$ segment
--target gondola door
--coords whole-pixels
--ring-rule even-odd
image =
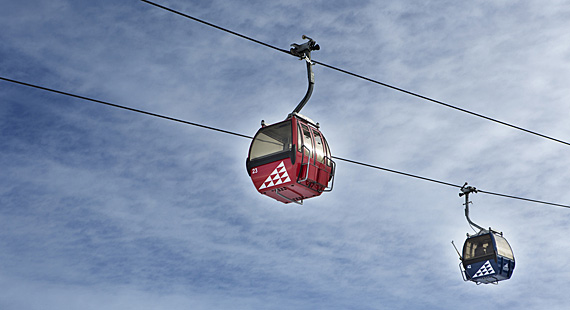
[[[334,161],[332,161],[328,145],[324,137],[316,127],[312,126],[308,123],[298,120],[298,130],[300,133],[299,142],[301,138],[304,144],[299,147],[299,152],[301,156],[301,164],[298,182],[307,188],[319,194],[323,192],[332,190],[334,174]]]

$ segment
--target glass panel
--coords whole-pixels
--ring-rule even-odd
[[[328,157],[326,162],[327,166],[331,166],[332,165],[331,160],[332,156],[328,143],[324,137],[322,137],[323,141],[325,145],[325,148],[327,157]]]
[[[315,150],[317,161],[324,163],[324,160],[325,154],[323,142],[319,133],[315,131],[313,131],[314,136],[315,140]]]
[[[286,122],[284,123],[278,124],[262,128],[255,137],[252,143],[250,154],[250,160],[252,160],[280,152],[291,150],[291,141],[292,131],[290,122]]]
[[[297,148],[299,152],[300,150],[301,152],[303,143],[302,132],[301,128],[298,123],[297,126],[297,134],[298,132],[297,139]]]
[[[305,155],[308,156],[312,156],[313,150],[312,141],[310,131],[308,127],[306,125],[302,124],[301,125],[303,130],[304,144],[308,149],[309,149],[310,153],[307,152],[307,150],[305,150]]]
[[[474,259],[489,255],[494,254],[493,244],[490,235],[486,234],[484,235],[468,239],[465,243],[463,256],[464,260]]]
[[[515,259],[511,248],[507,241],[503,237],[495,235],[495,243],[496,241],[498,255],[511,259]]]

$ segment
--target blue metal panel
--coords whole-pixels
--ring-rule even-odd
[[[496,283],[500,281],[509,279],[512,275],[514,268],[514,261],[504,257],[498,255],[497,260],[492,259],[476,262],[466,266],[465,271],[466,279],[478,283]]]
[[[498,256],[498,265],[500,273],[499,273],[501,276],[503,281],[504,280],[508,279],[511,277],[514,270],[515,263],[514,260],[501,256]]]
[[[468,279],[472,281],[486,283],[496,282],[497,280],[496,278],[498,274],[498,270],[496,261],[492,259],[478,262],[466,266],[466,274]]]

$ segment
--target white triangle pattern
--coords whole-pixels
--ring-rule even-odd
[[[485,261],[487,262],[477,271],[473,277],[473,278],[494,274],[495,272],[492,266],[489,261]]]
[[[291,181],[291,180],[288,174],[283,161],[275,168],[275,169],[267,178],[263,183],[259,189],[260,190]]]

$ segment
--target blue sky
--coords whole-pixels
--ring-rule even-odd
[[[567,309],[570,305],[567,296],[570,210],[480,194],[472,195],[471,218],[478,224],[505,232],[518,262],[512,279],[495,286],[464,283],[458,270],[459,261],[450,240],[461,246],[469,229],[457,189],[338,161],[335,189],[300,206],[284,205],[257,193],[245,169],[249,140],[0,81],[0,309],[458,309],[500,308],[509,309]],[[566,1],[483,1],[466,3],[454,1],[197,1],[165,0],[158,3],[285,49],[308,34],[321,46],[314,59],[563,140],[570,140],[568,122],[570,66],[569,28],[570,6]],[[297,59],[137,1],[28,1],[3,2],[0,12],[0,76],[52,88],[249,135],[255,134],[262,119],[271,124],[285,118],[304,95],[307,87],[305,64]],[[334,155],[457,184],[469,183],[483,190],[569,204],[568,146],[536,137],[315,65],[316,84],[313,96],[302,113],[319,122]]]

